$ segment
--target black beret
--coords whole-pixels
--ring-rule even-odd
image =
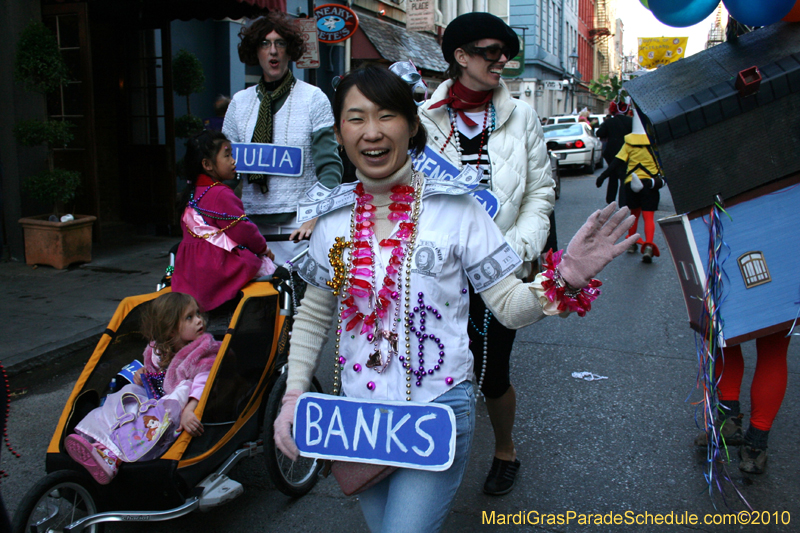
[[[502,19],[489,13],[481,12],[473,12],[461,15],[455,18],[445,29],[442,42],[442,52],[445,60],[452,64],[454,60],[454,53],[456,49],[474,41],[488,38],[497,39],[505,43],[510,50],[509,61],[519,53],[519,37]]]

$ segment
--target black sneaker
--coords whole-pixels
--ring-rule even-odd
[[[499,459],[494,456],[492,465],[483,488],[484,493],[490,495],[503,495],[512,491],[515,485],[517,473],[521,464],[518,459],[512,462]]]
[[[742,423],[743,415],[740,414],[736,417],[727,417],[722,425],[718,430],[724,440],[726,446],[739,446],[743,444],[744,440],[742,428]],[[707,447],[707,435],[704,430],[695,437],[695,445],[699,447]]]
[[[652,263],[653,258],[654,254],[654,250],[652,246],[647,244],[642,247],[642,262],[649,264]]]
[[[739,453],[741,460],[739,466],[739,468],[742,472],[754,474],[760,474],[764,473],[767,460],[767,449],[755,448],[745,444],[740,447]]]

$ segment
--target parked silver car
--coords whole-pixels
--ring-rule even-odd
[[[585,123],[563,123],[543,126],[544,135],[548,150],[558,158],[559,167],[570,166],[583,166],[587,172],[592,172],[597,168],[602,168],[603,164],[602,153],[602,142],[598,139],[589,125]]]

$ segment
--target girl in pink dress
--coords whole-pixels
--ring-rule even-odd
[[[181,220],[183,236],[177,255],[175,269],[172,279],[173,290],[190,294],[196,299],[202,312],[207,312],[234,298],[241,288],[254,278],[274,273],[273,256],[256,225],[247,218],[241,201],[224,182],[235,179],[236,167],[232,154],[231,144],[221,132],[205,131],[189,139],[184,162],[189,183],[185,192],[187,203]]]

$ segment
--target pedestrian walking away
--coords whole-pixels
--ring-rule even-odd
[[[248,173],[242,186],[242,199],[246,213],[264,234],[290,233],[290,241],[273,244],[275,263],[283,264],[301,252],[305,245],[297,243],[310,235],[314,228],[316,218],[299,225],[296,219],[297,204],[303,194],[317,182],[331,190],[342,181],[342,163],[337,151],[333,128],[333,117],[328,99],[320,89],[295,78],[289,68],[289,63],[302,57],[305,45],[300,30],[292,18],[285,13],[273,12],[256,20],[240,31],[239,57],[245,65],[262,67],[262,77],[258,84],[235,94],[226,113],[222,131],[232,143],[270,143],[303,148],[303,175],[299,177],[284,177]]]
[[[494,220],[506,240],[523,262],[516,272],[518,278],[526,279],[532,272],[532,266],[543,250],[548,234],[555,197],[549,159],[538,114],[528,105],[512,97],[501,77],[502,68],[519,50],[518,35],[499,18],[488,13],[468,13],[453,20],[445,30],[441,50],[449,66],[447,73],[450,79],[441,84],[428,102],[421,107],[420,118],[429,132],[428,145],[456,166],[475,165],[482,172],[482,185],[502,200]],[[482,298],[475,292],[470,292],[469,334],[475,362],[475,373],[486,402],[495,437],[495,453],[484,487],[484,493],[496,495],[506,494],[513,489],[520,464],[512,437],[516,408],[516,392],[510,380],[510,358],[516,332],[503,326],[485,305]]]
[[[609,113],[612,117],[606,119],[597,131],[597,135],[601,140],[605,141],[603,153],[603,157],[609,167],[624,144],[626,135],[632,133],[633,119],[627,114],[631,107],[623,98],[618,101],[612,101],[609,105]],[[617,199],[617,193],[619,188],[619,204],[624,206],[624,188],[620,187],[620,177],[610,174],[606,194],[606,203],[611,203]],[[597,179],[597,188],[601,187],[607,176],[602,174]]]
[[[298,458],[298,449],[291,433],[298,397],[309,389],[329,327],[336,321],[334,392],[340,391],[350,399],[433,402],[450,406],[455,416],[455,446],[452,465],[440,472],[399,467],[359,494],[359,503],[371,531],[391,532],[410,531],[426,533],[440,531],[452,505],[467,464],[475,422],[475,398],[473,390],[473,357],[465,334],[469,318],[469,283],[506,327],[515,329],[562,311],[587,312],[586,303],[596,298],[599,281],[591,279],[638,236],[619,241],[633,221],[625,207],[617,212],[614,203],[591,216],[570,243],[565,253],[549,254],[545,273],[539,273],[531,283],[522,283],[513,273],[523,263],[480,204],[452,182],[429,179],[413,169],[409,151],[418,154],[426,145],[426,128],[421,126],[410,87],[398,75],[374,65],[346,74],[337,88],[333,106],[338,139],[357,169],[358,185],[347,184],[332,193],[350,200],[339,208],[327,205],[311,238],[307,259],[298,266],[298,272],[309,284],[294,324],[283,408],[275,423],[275,442],[288,458]]]
[[[636,218],[629,235],[637,231],[639,216],[644,219],[645,238],[631,245],[628,253],[637,253],[637,245],[641,246],[642,262],[651,263],[654,256],[660,256],[660,250],[654,241],[655,229],[655,211],[657,211],[660,198],[659,190],[665,183],[660,167],[640,119],[634,110],[632,133],[625,136],[623,145],[608,168],[597,178],[597,186],[600,187],[604,178],[615,179],[614,175],[622,175],[625,198],[625,204]]]

